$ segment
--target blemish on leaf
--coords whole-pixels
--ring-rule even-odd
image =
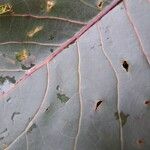
[[[2,140],[8,135],[7,131],[8,133],[8,129],[6,127],[0,134],[0,140]]]
[[[50,51],[51,53],[55,51],[51,48]]]
[[[0,84],[2,84],[6,81],[6,77],[0,76]]]
[[[31,38],[36,34],[42,30],[43,30],[43,26],[38,26],[36,27],[27,33],[27,35],[30,39]]]
[[[0,15],[8,13],[12,13],[13,12],[12,7],[9,3],[1,5],[0,6]]]
[[[6,79],[11,83],[15,84],[16,82],[15,76],[11,77],[10,76],[6,76]]]
[[[144,144],[144,139],[138,139],[136,142],[137,144],[142,145]]]
[[[49,37],[49,40],[53,40],[54,38],[53,34],[52,36],[51,34]]]
[[[98,109],[102,102],[102,100],[99,100],[96,104],[95,111],[98,110]]]
[[[97,5],[97,6],[101,11],[103,8],[104,4],[104,0],[98,0]]]
[[[28,129],[27,133],[31,133],[33,129],[37,128],[37,126],[34,122],[31,127]]]
[[[48,106],[45,111],[45,112],[49,112],[51,107],[52,106]]]
[[[14,121],[14,117],[17,115],[20,115],[20,112],[14,112],[11,117],[11,120]]]
[[[129,66],[130,65],[126,62],[128,61],[123,61],[122,65],[124,69],[128,72]]]
[[[15,84],[16,82],[16,80],[14,76],[13,77],[7,76],[0,76],[0,84],[5,84],[3,83],[7,80],[11,83]]]
[[[57,84],[56,90],[60,91],[58,90],[60,90],[60,86],[58,85]]]
[[[143,103],[146,105],[150,106],[150,100],[147,100]]]
[[[55,1],[53,0],[47,0],[46,3],[46,12],[50,12],[55,5]]]
[[[31,64],[30,66],[26,66],[22,64],[21,63],[21,68],[24,70],[28,70],[35,66],[35,64]]]
[[[10,97],[5,101],[9,102],[11,99],[11,97]]]
[[[20,62],[27,60],[30,55],[30,52],[28,50],[24,49],[16,53],[16,60]]]
[[[62,103],[66,103],[70,98],[68,97],[64,94],[57,93],[57,97]]]
[[[119,116],[121,120],[122,127],[126,124],[127,120],[127,119],[129,116],[129,114],[125,114],[122,112],[120,112],[120,115],[117,111],[115,114],[116,120],[119,120]]]

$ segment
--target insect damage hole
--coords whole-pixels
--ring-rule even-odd
[[[146,105],[150,105],[150,100],[147,100],[143,103]]]
[[[104,1],[105,0],[98,0],[97,5],[97,6],[101,11],[103,9]]]
[[[100,100],[96,103],[95,110],[96,112],[103,101],[101,100]]]
[[[128,72],[129,68],[129,65],[127,61],[123,61],[122,65],[124,69]]]
[[[142,145],[144,144],[144,139],[138,139],[136,142],[137,144]]]

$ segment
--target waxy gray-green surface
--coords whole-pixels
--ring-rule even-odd
[[[88,0],[50,0],[19,0],[0,0],[0,6],[9,4],[12,8],[11,12],[5,13],[0,15],[0,77],[4,78],[9,75],[10,78],[15,77],[15,80],[19,80],[20,77],[28,70],[36,65],[40,64],[46,58],[50,56],[54,51],[60,47],[62,43],[69,39],[75,34],[84,26],[95,16],[100,12],[100,9],[96,6],[99,1],[95,0],[94,1]],[[23,51],[23,50],[28,51],[30,55],[25,62],[21,60],[21,62],[16,59],[17,54]],[[5,83],[0,85],[0,93],[7,92],[9,88],[13,86],[7,79]],[[104,3],[103,7],[107,6],[112,1],[109,0]]]
[[[0,118],[1,122],[0,127],[0,143],[1,149],[18,150],[101,150],[150,150],[150,145],[149,141],[150,137],[150,124],[149,120],[150,116],[150,106],[148,102],[150,101],[150,61],[149,54],[150,45],[148,41],[149,34],[148,30],[150,26],[149,16],[150,10],[150,2],[147,0],[140,1],[126,0],[119,4],[87,31],[71,45],[54,58],[54,59],[35,72],[25,80],[20,83],[10,92],[6,96],[1,98],[0,105]],[[129,65],[123,65],[125,61]]]

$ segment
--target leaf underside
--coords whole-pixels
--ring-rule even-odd
[[[150,36],[149,32],[150,22],[149,16],[150,10],[150,1],[146,0],[142,1],[124,0],[107,13],[101,20],[97,22],[76,40],[50,61],[46,61],[42,66],[26,75],[24,75],[21,81],[16,81],[15,86],[11,85],[13,89],[2,97],[0,101],[0,149],[21,150],[112,150],[150,150],[150,145],[149,141],[150,137],[150,122],[149,124],[150,112],[149,105],[144,102],[150,99],[150,61],[149,54],[150,46],[149,42]],[[13,72],[9,72],[9,76],[13,77]],[[3,74],[3,79],[8,74]],[[88,0],[88,4],[92,1]],[[126,68],[128,65],[128,71]]]

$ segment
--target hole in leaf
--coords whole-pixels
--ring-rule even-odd
[[[140,145],[144,144],[144,140],[143,139],[139,139],[138,141],[137,139],[137,144],[141,144]]]
[[[123,61],[122,65],[124,69],[128,72],[129,66],[130,65],[126,62],[128,61]]]
[[[99,0],[97,4],[97,6],[101,11],[103,9],[104,1],[105,0]]]
[[[95,112],[101,104],[102,102],[102,100],[100,100],[96,103]]]
[[[146,105],[150,105],[150,100],[148,100],[144,102]]]

